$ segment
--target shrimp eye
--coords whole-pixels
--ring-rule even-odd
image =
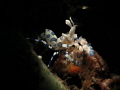
[[[75,47],[75,45],[72,45],[72,47]]]

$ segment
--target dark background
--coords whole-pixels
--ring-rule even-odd
[[[31,1],[17,0],[13,0],[10,2],[5,1],[1,2],[0,10],[1,18],[1,25],[0,29],[1,29],[0,33],[1,39],[1,55],[6,57],[7,55],[12,56],[14,55],[10,53],[13,49],[14,51],[15,41],[17,40],[13,40],[17,37],[19,39],[15,33],[18,32],[23,35],[24,38],[31,37],[31,38],[35,38],[47,28],[52,29],[58,37],[62,34],[60,33],[65,33],[69,31],[69,27],[65,24],[65,20],[70,18],[69,17],[71,16],[73,20],[78,26],[76,32],[78,36],[82,36],[87,39],[87,41],[91,43],[93,47],[103,58],[107,63],[111,72],[113,73],[120,74],[120,63],[119,56],[120,58],[119,52],[120,50],[119,45],[120,47],[119,40],[120,36],[118,24],[119,24],[119,8],[117,2],[100,0],[35,0]],[[81,9],[82,5],[83,7],[85,4],[89,8],[85,10]],[[4,66],[1,62],[1,66],[8,67],[11,65],[10,61],[8,66]],[[1,61],[3,61],[7,64],[7,61],[5,62],[5,58]],[[0,73],[4,73],[5,69]],[[10,59],[9,58],[8,56],[6,60]],[[16,64],[13,61],[12,64]],[[6,52],[4,53],[4,55],[2,51]],[[13,71],[15,70],[12,67]],[[3,42],[6,41],[7,39],[7,42]]]

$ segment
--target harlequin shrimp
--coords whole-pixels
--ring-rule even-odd
[[[54,74],[56,74],[64,80],[70,88],[70,90],[76,89],[77,90],[113,90],[111,86],[111,85],[115,85],[114,88],[117,85],[115,84],[120,82],[120,77],[116,75],[112,74],[112,76],[109,72],[108,67],[106,63],[102,58],[92,47],[86,40],[86,39],[81,36],[79,38],[75,32],[77,25],[75,25],[70,16],[70,19],[65,22],[70,28],[70,30],[67,34],[65,33],[61,33],[63,34],[59,37],[57,37],[53,31],[49,29],[46,29],[37,39],[27,38],[28,39],[33,40],[37,42],[41,42],[47,46],[49,48],[55,51],[52,56],[48,65],[48,67],[49,67],[55,55],[59,54],[59,56],[55,61],[53,65],[50,69]],[[119,89],[114,89],[117,90]],[[40,56],[39,58],[41,58]]]
[[[65,21],[66,24],[70,27],[70,31],[67,34],[63,33],[61,34],[63,35],[58,38],[57,37],[53,31],[49,29],[46,29],[45,32],[42,33],[38,38],[39,39],[31,39],[34,40],[37,42],[41,42],[51,49],[55,50],[55,52],[54,52],[52,57],[51,58],[50,63],[49,61],[48,67],[49,67],[51,62],[56,54],[60,54],[59,53],[58,51],[63,50],[65,50],[65,60],[68,60],[75,63],[75,65],[78,65],[79,66],[81,62],[83,54],[84,53],[88,54],[88,55],[92,56],[94,55],[94,51],[93,49],[88,43],[85,38],[80,37],[78,38],[76,33],[75,35],[76,26],[78,25],[75,25],[71,18],[70,16],[70,19]],[[30,39],[32,38],[28,38],[26,39]]]

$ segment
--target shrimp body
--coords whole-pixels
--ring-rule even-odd
[[[56,51],[51,58],[50,63],[47,65],[49,66],[53,58],[56,54],[58,54],[59,49],[60,50],[64,50],[65,48],[65,59],[75,63],[75,65],[78,65],[79,66],[83,58],[83,54],[84,52],[89,55],[92,56],[94,55],[94,51],[92,47],[92,46],[89,45],[85,38],[80,37],[78,38],[76,33],[75,35],[76,26],[78,25],[75,25],[71,18],[70,16],[70,20],[66,20],[65,23],[70,27],[70,31],[67,34],[63,33],[62,34],[58,39],[57,37],[53,31],[49,29],[45,29],[45,32],[42,33],[38,38],[39,39],[33,39],[38,42],[42,42],[51,49],[54,49]],[[27,39],[29,39],[28,37]]]

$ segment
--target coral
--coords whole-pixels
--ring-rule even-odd
[[[79,66],[75,65],[74,63],[69,61],[69,59],[66,63],[62,57],[64,57],[64,54],[61,52],[58,59],[57,60],[56,62],[55,60],[54,66],[52,68],[53,71],[57,73],[57,75],[61,77],[62,79],[65,75],[66,78],[70,76],[68,75],[71,75],[71,79],[74,75],[79,76],[80,82],[83,85],[80,88],[80,90],[98,90],[96,89],[105,90],[113,90],[114,85],[115,85],[120,82],[120,76],[111,76],[110,71],[109,73],[108,67],[106,63],[102,58],[103,57],[99,56],[97,52],[95,50],[95,54],[94,56],[90,56],[90,55],[84,53],[81,65]],[[115,88],[117,89],[114,89],[115,90],[117,90],[118,87],[114,87]]]

